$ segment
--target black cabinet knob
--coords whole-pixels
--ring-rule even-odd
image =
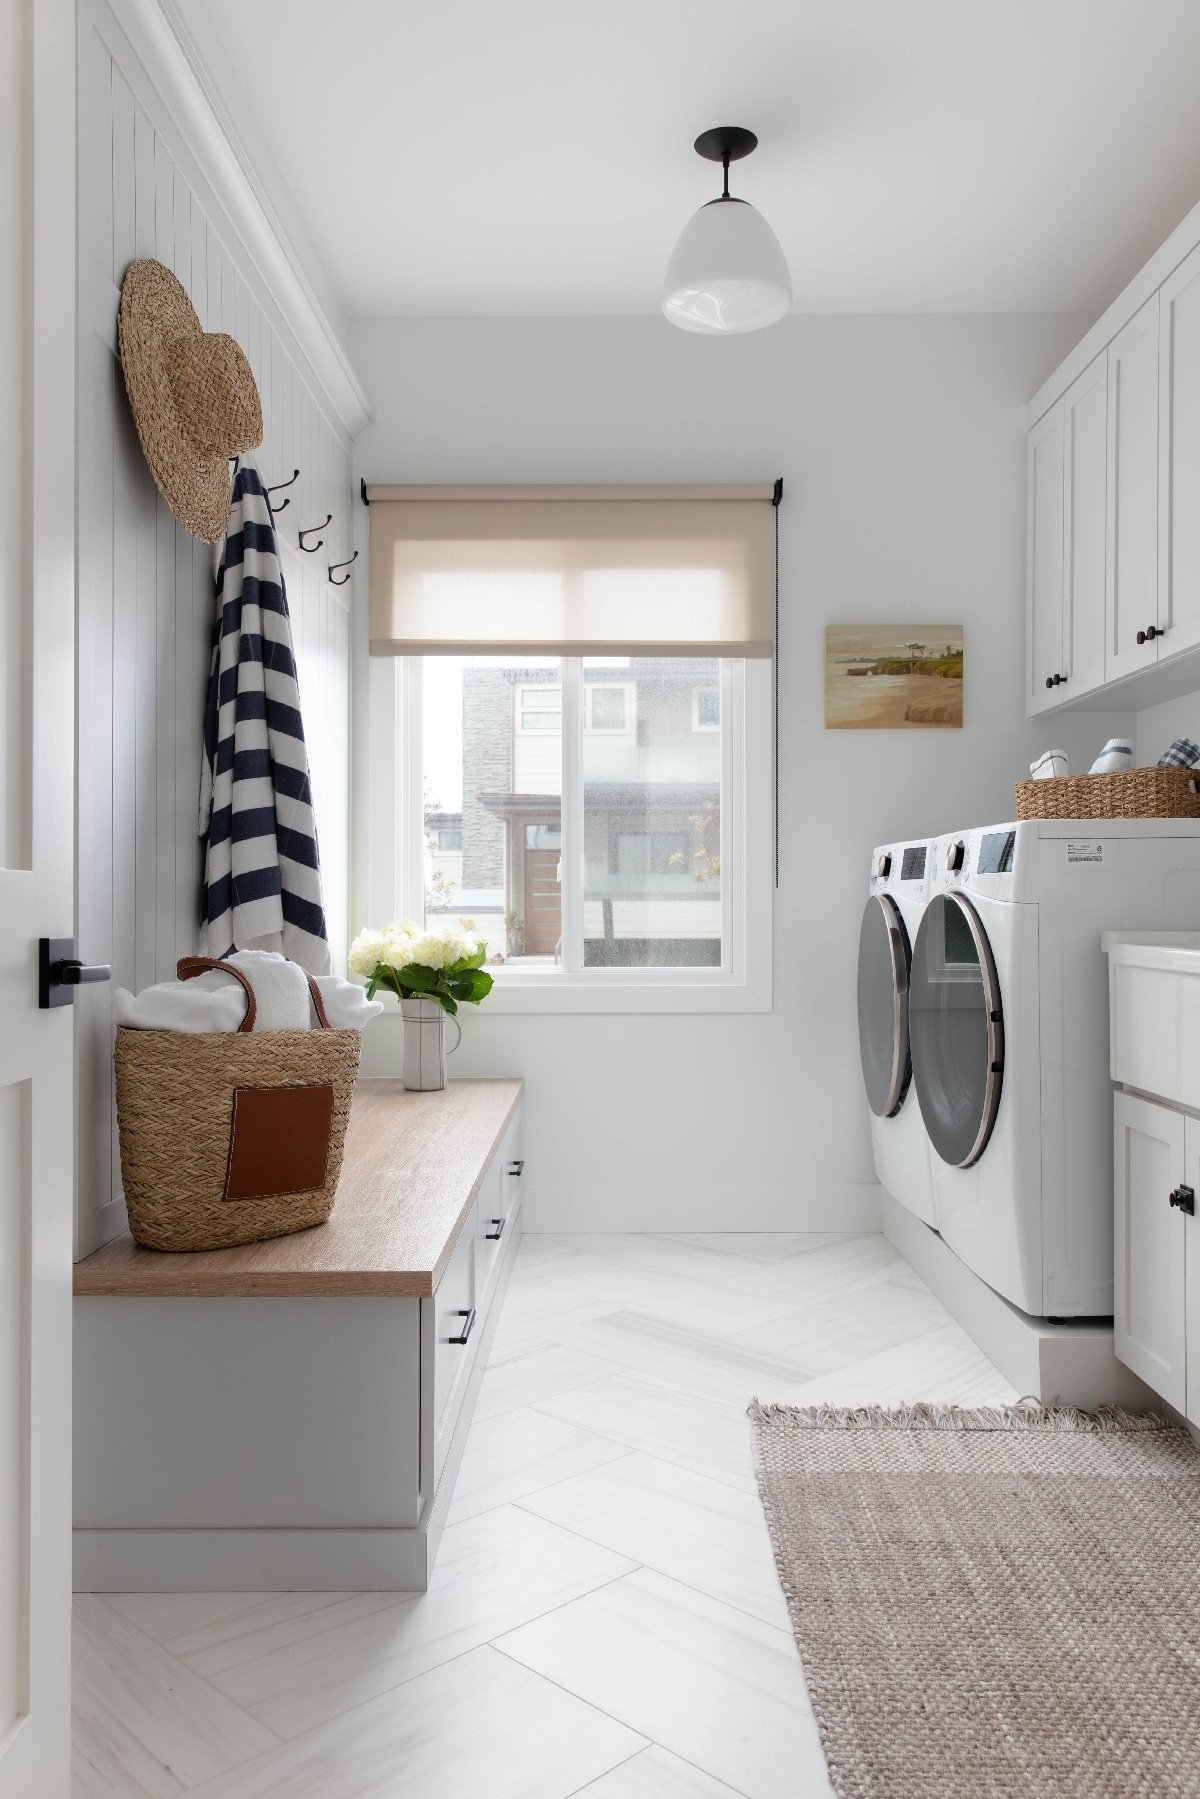
[[[1152,641],[1166,633],[1153,624],[1145,630],[1136,632],[1136,641],[1139,646]]]
[[[1045,685],[1047,689],[1052,689],[1055,684],[1056,677],[1051,676],[1046,678]]]

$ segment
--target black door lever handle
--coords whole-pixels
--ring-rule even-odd
[[[82,963],[75,955],[74,939],[41,938],[39,942],[39,1008],[48,1009],[71,1004],[76,986],[111,980],[111,968],[107,965],[90,965]]]

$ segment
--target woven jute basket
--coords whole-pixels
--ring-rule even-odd
[[[242,982],[248,998],[246,1018],[238,1032],[191,1034],[118,1028],[114,1056],[122,1174],[131,1235],[143,1246],[164,1251],[208,1250],[274,1237],[324,1223],[334,1204],[361,1044],[358,1030],[329,1028],[315,983],[309,980],[320,1029],[251,1033],[255,1014],[254,994],[242,973],[230,964],[189,957],[178,965],[181,980],[218,966]],[[329,1119],[323,1181],[298,1191],[264,1191],[262,1197],[232,1196],[236,1110],[266,1091],[282,1089],[284,1101],[317,1119],[322,1147],[324,1120]],[[269,1168],[261,1189],[273,1189]]]
[[[1016,782],[1017,819],[1167,818],[1200,816],[1200,776],[1195,768],[1153,766],[1110,773]]]

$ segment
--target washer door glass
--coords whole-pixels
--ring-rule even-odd
[[[933,1147],[952,1166],[968,1167],[982,1154],[992,1130],[1000,1098],[1004,1060],[1002,1008],[994,961],[983,924],[971,904],[957,893],[934,896],[924,912],[913,949],[909,1003],[909,1025],[913,1074],[921,1113]]]
[[[893,900],[882,894],[868,900],[860,930],[858,965],[858,1014],[861,1064],[868,1100],[873,1112],[880,1118],[898,1113],[908,1088],[910,1076],[908,1009],[910,946],[903,919]]]

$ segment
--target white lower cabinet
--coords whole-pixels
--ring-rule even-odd
[[[1187,1411],[1188,1261],[1191,1252],[1193,1286],[1200,1289],[1194,1219],[1182,1209],[1189,1181],[1195,1188],[1200,1154],[1200,1121],[1126,1092],[1115,1096],[1115,1155],[1114,1330],[1116,1356],[1180,1411]],[[1192,1304],[1194,1333],[1200,1338],[1200,1292]],[[1200,1405],[1200,1390],[1192,1396]]]
[[[352,1269],[331,1294],[310,1296],[82,1297],[75,1310],[76,1437],[75,1444],[76,1583],[79,1590],[419,1590],[426,1586],[450,1501],[490,1340],[520,1239],[520,1113],[516,1112],[469,1190],[474,1193],[431,1294],[372,1292],[382,1270],[369,1256],[358,1291]],[[343,1218],[360,1197],[372,1219],[379,1213],[379,1193],[368,1183],[338,1195]],[[421,1197],[397,1184],[390,1203],[401,1208]],[[388,1119],[375,1117],[374,1130],[386,1134]]]

